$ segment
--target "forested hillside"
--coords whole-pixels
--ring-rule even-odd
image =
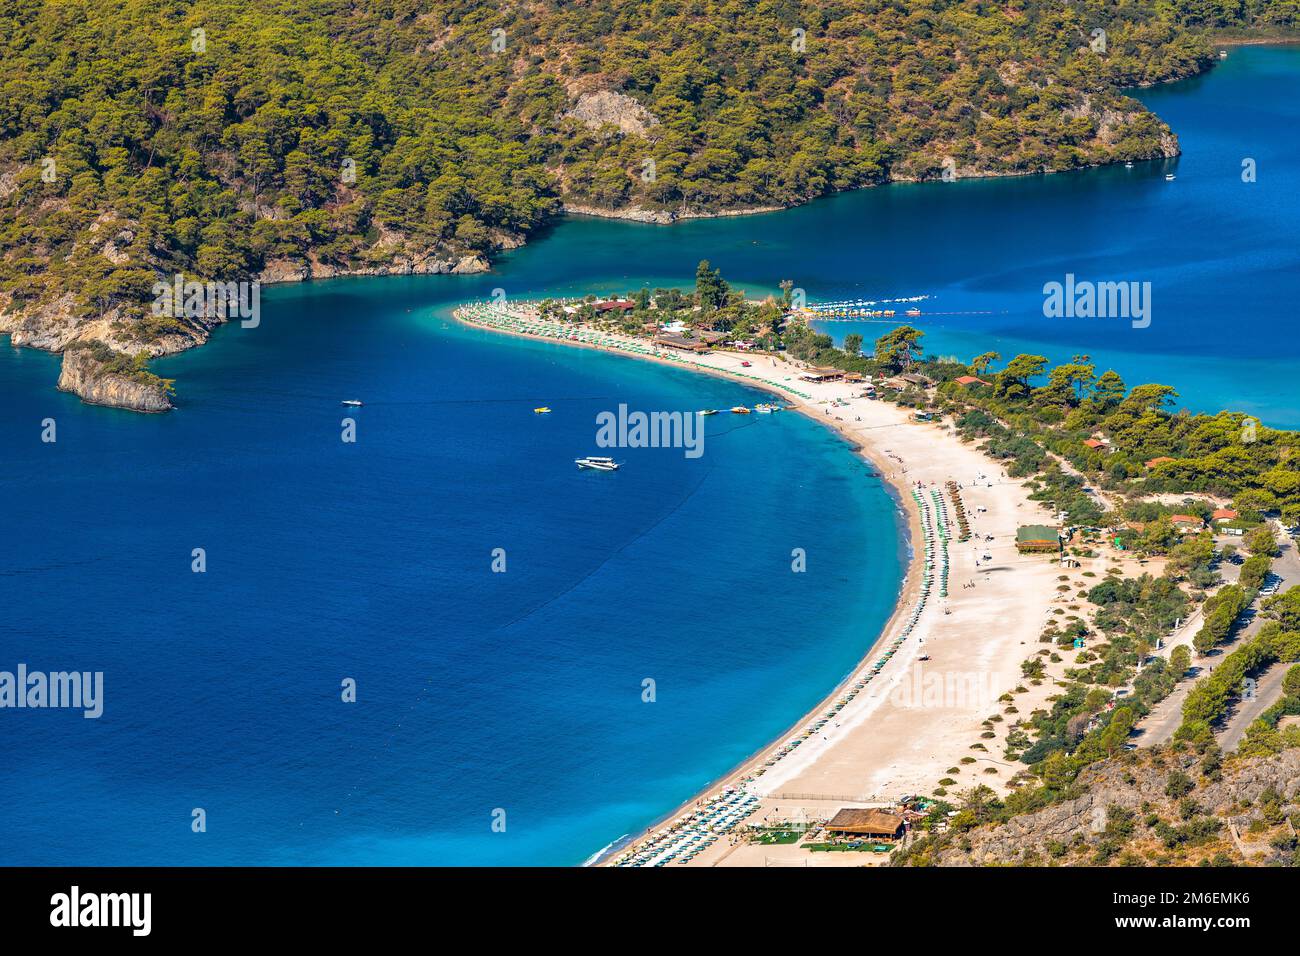
[[[511,4],[459,0],[3,0],[0,17],[0,327],[18,343],[60,350],[76,341],[101,340],[122,353],[175,351],[207,336],[202,322],[148,314],[153,281],[180,271],[204,280],[287,279],[352,272],[478,270],[493,251],[520,243],[565,203],[693,212],[796,203],[825,193],[895,179],[1040,171],[1169,154],[1176,146],[1168,129],[1117,88],[1193,73],[1211,62],[1203,29],[1294,22],[1295,0],[1078,0],[888,0],[762,0],[548,0]]]

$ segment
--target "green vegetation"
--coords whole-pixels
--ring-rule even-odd
[[[1204,607],[1204,623],[1193,638],[1193,646],[1199,654],[1204,655],[1227,639],[1239,617],[1254,598],[1253,593],[1238,585],[1228,585],[1206,600]]]
[[[1239,579],[1239,584],[1244,588],[1257,591],[1264,583],[1270,571],[1272,564],[1272,556],[1265,553],[1253,555],[1242,563],[1241,573]]]
[[[1105,580],[1091,588],[1087,595],[1089,601],[1099,607],[1094,621],[1098,629],[1112,635],[1124,634],[1131,635],[1154,647],[1156,640],[1169,634],[1177,620],[1186,616],[1191,602],[1173,578],[1166,576],[1157,578],[1146,573],[1136,578],[1121,579],[1113,578]]]
[[[1069,798],[1089,796],[1093,811],[1090,825],[1077,826],[1078,810],[1058,814],[1045,803],[1027,809],[1017,805],[1017,794],[1002,800],[987,787],[975,787],[957,796],[957,815],[940,820],[904,850],[896,851],[890,861],[893,866],[970,865],[1173,866],[1300,865],[1294,823],[1300,820],[1300,805],[1284,792],[1286,773],[1271,773],[1278,785],[1259,779],[1271,770],[1253,757],[1266,757],[1300,746],[1300,727],[1275,732],[1257,724],[1271,739],[1259,752],[1226,759],[1212,742],[1191,749],[1185,745],[1121,754],[1097,768],[1084,786],[1070,788]],[[999,826],[1018,813],[1044,811],[1039,817],[1020,818],[1013,836]],[[1224,808],[1223,787],[1208,793],[1207,788],[1224,782],[1241,797]],[[1240,830],[1240,843],[1227,832],[1229,821]]]
[[[1285,630],[1279,622],[1270,622],[1250,641],[1227,656],[1210,675],[1197,683],[1184,701],[1183,722],[1176,734],[1176,739],[1202,743],[1212,740],[1211,724],[1223,717],[1230,702],[1241,694],[1244,678],[1277,661],[1300,661],[1300,630]],[[1293,588],[1290,593],[1300,599],[1300,588]]]
[[[1118,89],[1193,74],[1213,62],[1206,29],[1282,29],[1297,20],[1290,0],[1247,0],[1233,5],[1177,0],[1153,8],[1141,0],[1077,0],[1067,5],[1029,2],[1000,6],[973,0],[873,0],[861,5],[616,0],[501,5],[480,0],[426,0],[396,5],[375,0],[202,0],[181,6],[154,0],[9,0],[0,21],[0,174],[6,183],[0,208],[0,291],[18,311],[72,292],[78,317],[109,316],[120,337],[146,343],[175,328],[145,315],[152,281],[177,272],[220,282],[252,277],[273,262],[345,271],[409,260],[487,253],[522,240],[559,212],[561,199],[612,208],[634,205],[672,211],[793,204],[830,192],[895,179],[938,178],[942,172],[1020,173],[1158,156],[1170,149],[1166,126]],[[573,111],[587,93],[612,97],[614,109]],[[1091,42],[1095,29],[1106,30],[1105,48]]]
[[[1300,519],[1300,479],[1290,461],[1300,447],[1300,434],[1245,426],[1245,417],[1226,412],[1211,416],[1172,411],[1175,389],[1161,384],[1126,385],[1114,371],[1100,372],[1086,355],[1051,368],[1043,356],[1017,355],[996,371],[997,356],[987,352],[968,363],[925,356],[920,332],[904,326],[879,339],[871,359],[818,350],[818,361],[889,377],[903,368],[935,384],[933,390],[876,383],[881,397],[949,417],[958,435],[1004,463],[1008,476],[1026,479],[1034,498],[1063,513],[1076,530],[1077,554],[1100,543],[1101,532],[1127,550],[1165,559],[1163,573],[1108,577],[1089,588],[1085,596],[1096,608],[1091,628],[1077,615],[1049,625],[1039,640],[1065,648],[1098,631],[1106,640],[1081,650],[1047,711],[1038,710],[1012,729],[1006,755],[1030,767],[1004,805],[1007,813],[1023,813],[1068,797],[1082,768],[1119,754],[1134,723],[1171,692],[1191,666],[1191,652],[1180,647],[1167,663],[1148,654],[1220,579],[1210,523],[1215,506],[1191,497],[1176,505],[1149,500],[1153,494],[1205,492],[1234,498],[1237,527],[1254,528],[1242,542],[1251,552],[1240,583],[1223,587],[1207,599],[1204,623],[1193,644],[1202,655],[1225,641],[1254,598],[1279,547],[1263,516],[1270,510],[1288,520]],[[1198,739],[1240,689],[1240,678],[1270,660],[1291,659],[1289,632],[1300,632],[1300,591],[1265,601],[1263,613],[1278,620],[1271,633],[1283,635],[1260,646],[1266,650],[1229,655],[1218,682],[1192,695],[1185,739]],[[1032,680],[1047,679],[1048,650],[1024,660],[1021,674]],[[989,384],[958,384],[955,379],[978,371]],[[796,331],[786,339],[807,344],[810,333]],[[1111,691],[1129,685],[1122,699]]]
[[[105,374],[119,376],[141,385],[159,389],[166,395],[174,395],[174,380],[161,378],[147,369],[148,354],[142,351],[133,356],[127,356],[114,351],[102,343],[95,341],[75,344],[69,348],[88,351],[100,366],[100,371]]]
[[[806,832],[806,826],[796,828],[774,829],[765,829],[755,834],[751,842],[763,845],[789,845],[797,843]]]

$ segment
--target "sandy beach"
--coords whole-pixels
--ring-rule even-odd
[[[994,462],[941,424],[916,421],[908,410],[863,395],[862,383],[801,381],[797,364],[767,355],[720,351],[696,354],[651,348],[647,341],[598,331],[572,339],[570,327],[539,327],[524,309],[505,322],[492,313],[465,308],[456,317],[485,328],[650,359],[729,378],[774,392],[790,407],[833,428],[855,444],[906,505],[915,554],[892,618],[849,677],[785,734],[639,837],[605,855],[601,863],[656,862],[657,849],[691,829],[682,822],[697,813],[726,821],[720,837],[709,831],[684,865],[760,866],[771,865],[856,866],[884,863],[886,854],[808,851],[795,845],[757,845],[727,835],[727,827],[776,821],[823,822],[843,807],[892,806],[904,795],[930,795],[943,777],[956,780],[949,792],[984,784],[1002,792],[1021,765],[1003,758],[1010,716],[987,726],[986,719],[1007,709],[997,698],[1024,685],[1014,705],[1026,717],[1055,690],[1049,680],[1036,687],[1022,681],[1020,663],[1038,650],[1038,638],[1052,609],[1060,567],[1046,557],[1018,554],[1014,540],[1019,525],[1049,521],[1051,515]],[[969,520],[971,539],[959,542],[949,481],[957,484]],[[938,570],[944,560],[940,543],[946,537],[948,592],[926,581],[927,549]]]

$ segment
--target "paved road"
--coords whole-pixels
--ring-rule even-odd
[[[1281,684],[1292,663],[1288,662],[1278,662],[1257,675],[1254,698],[1237,702],[1223,729],[1218,735],[1219,745],[1226,751],[1234,750],[1241,741],[1250,725],[1275,703],[1282,695]]]
[[[1230,644],[1224,645],[1211,657],[1199,658],[1193,653],[1193,677],[1183,681],[1168,698],[1160,702],[1136,728],[1133,742],[1141,748],[1168,742],[1181,724],[1183,702],[1196,681],[1212,672],[1226,656],[1259,631],[1267,619],[1256,614]],[[1256,696],[1252,701],[1241,702],[1218,733],[1220,744],[1225,750],[1233,748],[1241,739],[1250,723],[1278,700],[1284,668],[1272,668],[1257,677]],[[1300,583],[1300,553],[1292,541],[1282,538],[1281,553],[1273,564],[1272,572],[1281,578],[1280,592]],[[1201,619],[1199,613],[1169,641],[1164,655],[1179,643],[1186,643],[1182,638],[1199,630]],[[1233,583],[1240,574],[1240,567],[1224,563],[1221,572],[1226,582]],[[1240,538],[1223,537],[1216,540],[1218,546],[1229,543],[1240,545]],[[1281,672],[1274,676],[1273,669]]]
[[[1150,747],[1168,742],[1181,724],[1183,703],[1195,681],[1212,672],[1214,668],[1226,655],[1226,651],[1214,657],[1198,659],[1193,654],[1193,663],[1190,676],[1177,685],[1172,693],[1157,704],[1135,729],[1130,741],[1140,747]],[[1202,623],[1202,616],[1198,614],[1184,630],[1190,630],[1193,636]]]

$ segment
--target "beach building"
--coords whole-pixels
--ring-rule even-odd
[[[1198,532],[1203,529],[1203,521],[1199,518],[1194,516],[1182,514],[1176,514],[1170,516],[1171,523],[1175,529],[1181,533],[1185,533]]]
[[[1175,461],[1174,458],[1166,456],[1160,456],[1144,462],[1147,469],[1152,469],[1157,467],[1162,464]]]
[[[845,808],[839,810],[827,824],[825,828],[828,834],[853,837],[862,837],[874,839],[893,840],[900,839],[904,833],[904,816],[892,812],[878,809],[861,809]]]
[[[707,352],[709,347],[706,343],[699,339],[689,338],[679,334],[663,333],[653,338],[653,345],[700,353]]]
[[[1216,523],[1221,524],[1225,524],[1238,518],[1240,513],[1235,510],[1226,508],[1221,508],[1215,510],[1212,514],[1212,520]]]
[[[845,374],[843,370],[827,367],[811,367],[801,372],[799,378],[804,381],[820,383],[837,381],[843,379]]]
[[[608,300],[595,302],[593,306],[598,313],[604,313],[616,311],[624,313],[632,311],[635,307],[635,303],[628,300]]]
[[[1059,528],[1043,525],[1026,525],[1017,529],[1016,546],[1021,553],[1043,553],[1059,551],[1061,538]]]
[[[899,379],[905,383],[924,388],[928,388],[933,384],[930,379],[925,376],[914,373],[905,373],[898,376]]]
[[[992,384],[975,376],[965,375],[954,379],[955,383],[966,388],[973,385],[979,385],[988,386]]]

